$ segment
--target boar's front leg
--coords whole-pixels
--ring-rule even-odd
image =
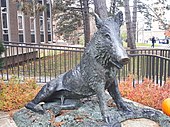
[[[106,121],[108,114],[107,113],[108,109],[106,100],[105,95],[105,84],[104,83],[98,84],[94,84],[94,81],[91,86],[92,86],[92,88],[95,92],[97,96],[99,101],[99,105],[102,117],[105,122],[107,122],[107,119]]]
[[[125,102],[123,100],[121,96],[120,92],[118,88],[118,83],[116,77],[113,82],[109,85],[108,90],[109,93],[114,100],[119,110],[120,109],[121,109],[125,111],[130,111],[130,110],[127,106]]]

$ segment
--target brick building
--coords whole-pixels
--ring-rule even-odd
[[[29,43],[43,43],[52,42],[52,38],[53,34],[52,29],[52,25],[51,4],[51,0],[37,0],[39,3],[45,6],[45,11],[42,12],[34,17],[29,17],[31,16],[26,15],[18,9],[18,3],[14,0],[0,0],[0,7],[1,5],[0,16],[0,39],[4,41],[18,42]]]

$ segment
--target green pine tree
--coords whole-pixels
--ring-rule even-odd
[[[81,9],[79,4],[78,6],[79,1],[75,0],[69,0],[71,1],[65,0],[55,0],[53,8],[53,18],[56,22],[56,28],[54,30],[56,35],[57,34],[59,36],[63,36],[65,40],[69,40],[69,39],[74,32],[78,30],[76,29],[82,27],[82,14]]]

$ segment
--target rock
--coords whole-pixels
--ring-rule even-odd
[[[112,104],[108,104],[110,105],[108,113],[111,116],[110,123],[107,123],[103,122],[98,103],[98,98],[97,100],[95,96],[89,100],[84,100],[82,101],[82,105],[78,109],[72,110],[61,110],[61,111],[54,108],[58,106],[53,106],[56,104],[50,104],[52,105],[51,109],[48,105],[48,111],[43,115],[41,115],[24,108],[14,114],[14,120],[17,126],[20,127],[27,127],[25,126],[34,127],[55,127],[53,126],[62,127],[121,127],[119,126],[126,127],[170,127],[170,118],[163,114],[159,111],[153,109],[140,107],[141,106],[136,106],[129,102],[126,102],[131,110],[132,111],[127,113],[117,109],[117,108],[114,103]],[[57,110],[56,113],[52,111]],[[143,118],[148,118],[146,119]]]
[[[37,113],[36,113],[24,108],[25,109],[22,109],[19,111],[15,113],[14,114],[13,118],[15,122],[18,127],[52,127],[50,122],[51,116],[49,113],[44,114],[46,115],[41,115]]]

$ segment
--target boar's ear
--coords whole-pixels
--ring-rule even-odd
[[[93,13],[95,17],[96,26],[98,29],[101,28],[102,24],[103,24],[101,18],[95,13]]]
[[[119,25],[120,27],[123,23],[123,15],[122,11],[120,11],[116,13],[114,19],[115,19],[115,23],[116,21]]]

